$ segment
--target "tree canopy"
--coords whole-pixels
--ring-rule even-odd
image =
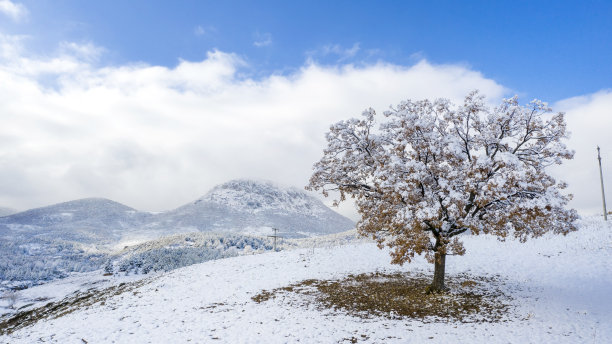
[[[417,254],[423,254],[436,265],[433,288],[444,288],[444,259],[447,254],[463,254],[465,250],[457,235],[464,233],[497,235],[501,240],[511,235],[524,242],[528,237],[537,237],[549,231],[564,234],[575,230],[576,211],[565,208],[572,195],[562,194],[567,184],[556,180],[546,172],[546,167],[573,158],[573,153],[562,141],[568,137],[563,113],[553,114],[545,102],[535,100],[524,106],[520,105],[517,97],[503,100],[499,106],[489,107],[480,93],[474,91],[466,96],[462,105],[455,105],[446,99],[405,101],[380,116],[371,108],[363,112],[361,117],[341,121],[331,126],[326,136],[327,146],[321,159],[314,166],[308,189],[321,191],[326,197],[331,190],[338,191],[336,204],[350,196],[354,199],[361,218],[357,225],[358,232],[376,240],[380,246],[389,245],[393,263],[409,262]],[[442,281],[436,284],[436,274],[441,274]]]

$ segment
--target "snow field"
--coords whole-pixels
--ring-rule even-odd
[[[420,258],[402,267],[389,264],[390,259],[386,250],[379,250],[374,244],[360,243],[328,248],[303,249],[238,257],[206,262],[163,274],[136,290],[111,298],[103,305],[97,304],[56,319],[44,321],[1,338],[4,343],[29,343],[44,342],[67,343],[157,343],[210,342],[233,343],[319,343],[349,342],[353,337],[360,342],[391,343],[607,343],[612,341],[612,226],[595,219],[587,219],[581,222],[581,230],[565,237],[549,235],[522,244],[514,241],[502,243],[491,237],[464,237],[467,254],[460,257],[452,256],[447,258],[447,277],[459,273],[478,275],[500,275],[505,282],[502,289],[513,298],[510,321],[498,323],[424,323],[412,319],[392,320],[384,318],[364,319],[347,316],[340,311],[321,311],[312,306],[292,307],[281,297],[257,304],[250,298],[264,289],[269,290],[312,278],[323,279],[339,278],[346,275],[378,271],[432,271],[432,266]]]

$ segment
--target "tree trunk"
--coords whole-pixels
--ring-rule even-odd
[[[445,291],[446,289],[444,281],[445,281],[445,265],[446,253],[442,253],[436,252],[435,254],[434,271],[434,275],[432,283],[428,289],[428,293],[436,293]]]

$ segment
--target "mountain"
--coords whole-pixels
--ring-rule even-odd
[[[279,229],[278,234],[285,237],[303,237],[336,233],[354,228],[354,223],[349,219],[335,212],[326,206],[319,200],[296,188],[281,187],[267,181],[239,180],[233,180],[216,187],[202,197],[191,203],[160,215],[156,226],[192,229],[196,229],[200,231],[220,231],[247,232],[263,234],[272,234],[272,228]]]
[[[152,238],[183,232],[204,231],[226,231],[268,235],[272,233],[272,227],[278,229],[281,236],[294,238],[336,233],[354,228],[354,223],[349,219],[335,212],[326,206],[319,200],[296,188],[281,187],[267,181],[233,180],[215,187],[197,200],[173,210],[155,214],[138,211],[125,205],[104,198],[90,198],[66,202],[45,207],[33,209],[0,218],[0,236],[13,236],[21,234],[29,236],[44,237],[95,244],[110,244],[135,237]]]
[[[138,211],[122,204],[104,198],[86,198],[29,210],[0,218],[0,226],[4,226],[4,233],[16,235],[20,233],[29,236],[46,237],[58,239],[78,241],[82,243],[104,243],[118,240],[122,237],[124,230],[139,227],[151,220],[152,214]]]
[[[5,207],[0,207],[0,217],[11,215],[17,213],[18,211],[14,209]]]

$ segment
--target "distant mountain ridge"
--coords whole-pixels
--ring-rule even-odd
[[[123,230],[140,227],[150,219],[152,215],[145,212],[141,212],[117,202],[102,198],[86,198],[28,210],[0,218],[0,233],[10,236],[17,235],[51,239],[60,239],[90,244],[106,244],[121,240]]]
[[[9,216],[10,220],[23,225],[42,226],[52,226],[57,224],[74,222],[89,226],[90,225],[103,225],[125,227],[131,223],[138,224],[140,219],[136,215],[143,215],[148,213],[139,212],[134,209],[114,201],[102,198],[87,198],[85,199],[75,200],[44,207],[32,209],[17,213]]]
[[[317,199],[296,188],[280,187],[269,181],[233,180],[217,186],[201,198],[173,210],[154,214],[137,210],[117,202],[102,198],[86,198],[28,210],[0,218],[0,234],[11,235],[27,231],[29,235],[58,237],[86,243],[115,242],[132,233],[150,234],[154,237],[190,231],[219,231],[242,232],[264,231],[273,227],[288,237],[299,237],[337,233],[353,228],[354,224],[351,220],[333,211]]]

